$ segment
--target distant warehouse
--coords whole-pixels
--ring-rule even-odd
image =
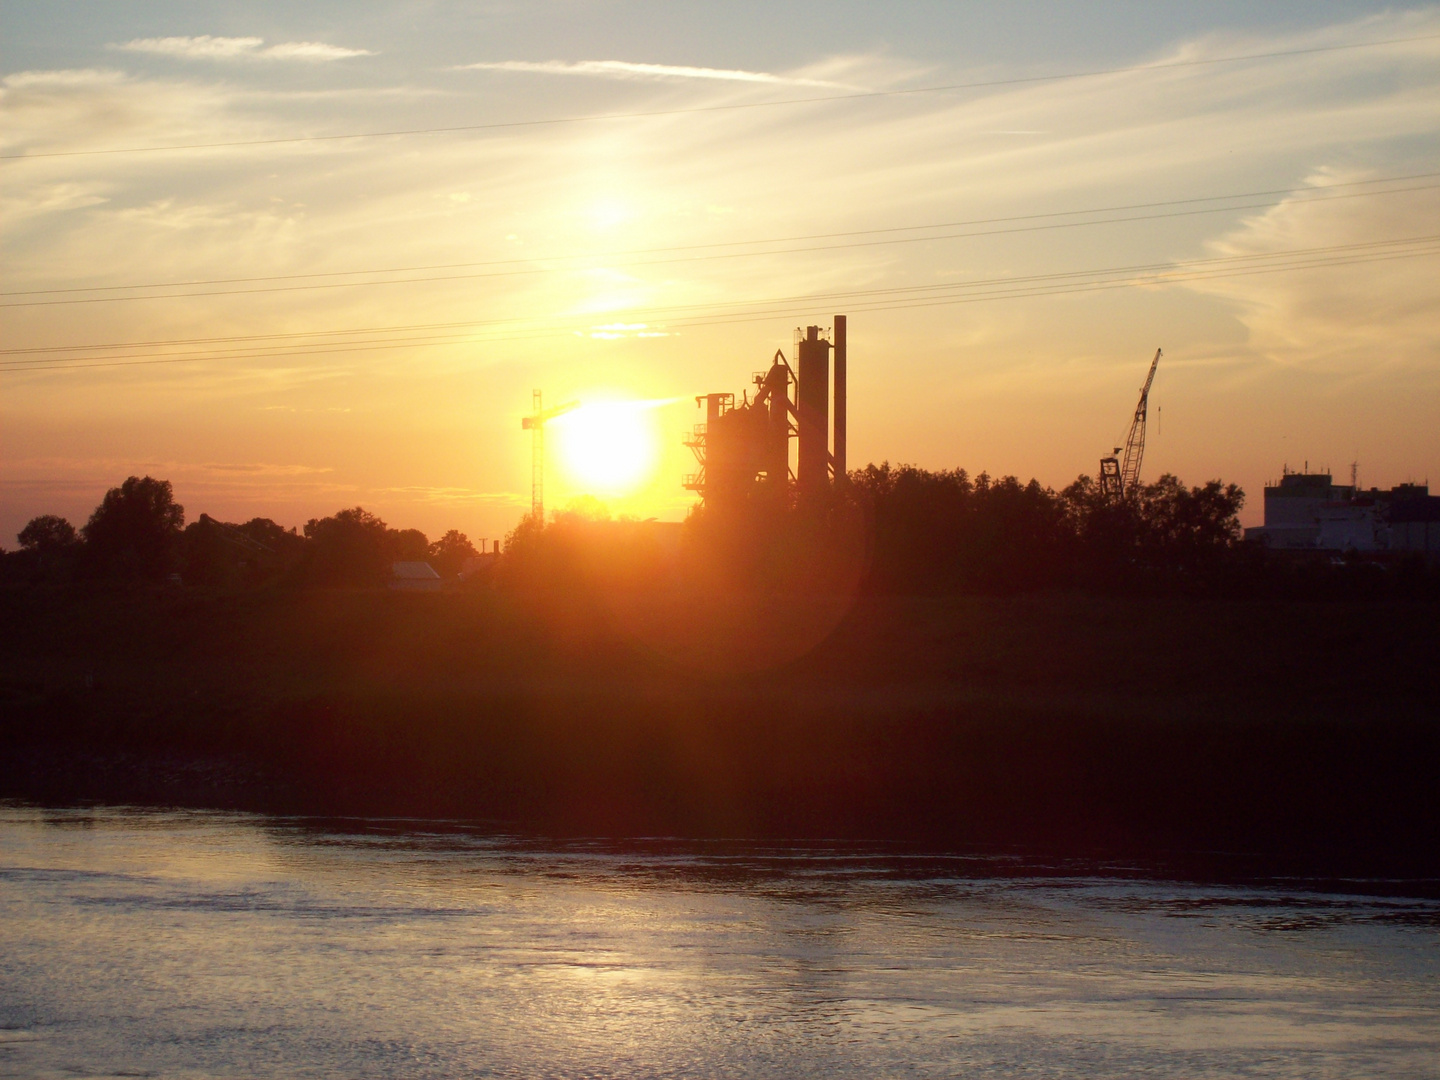
[[[1416,552],[1440,559],[1440,498],[1429,494],[1428,485],[1404,484],[1385,490],[1334,483],[1330,473],[1286,472],[1278,484],[1264,488],[1264,526],[1246,529],[1245,538],[1279,550],[1345,552]]]

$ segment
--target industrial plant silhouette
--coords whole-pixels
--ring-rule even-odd
[[[684,524],[613,519],[580,506],[545,512],[544,426],[571,407],[547,408],[538,390],[523,425],[532,437],[532,508],[503,542],[395,528],[358,505],[289,529],[266,518],[228,524],[203,513],[188,524],[168,480],[132,476],[108,492],[82,529],[53,514],[34,518],[0,562],[1,794],[44,800],[109,799],[335,814],[393,814],[477,818],[549,834],[867,839],[946,847],[1030,847],[1065,855],[1237,852],[1337,871],[1437,869],[1440,748],[1428,662],[1440,644],[1437,502],[1423,485],[1367,492],[1306,471],[1265,490],[1265,524],[1245,539],[1237,518],[1245,495],[1233,484],[1141,477],[1149,394],[1161,354],[1152,359],[1125,444],[1062,490],[966,470],[847,462],[848,320],[837,315],[830,330],[809,324],[741,390],[698,394],[703,417],[686,439],[698,465],[682,482],[700,498]]]

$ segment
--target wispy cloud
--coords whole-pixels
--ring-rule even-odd
[[[123,81],[126,77],[123,72],[107,69],[64,69],[60,70],[45,70],[23,71],[6,75],[0,83],[5,89],[92,88],[111,85]]]
[[[262,50],[261,56],[278,59],[294,59],[314,61],[327,61],[354,57],[375,55],[373,51],[362,49],[353,49],[316,42],[288,42],[274,45]]]
[[[209,462],[196,464],[193,468],[205,472],[227,474],[240,474],[269,477],[282,476],[302,476],[318,474],[328,474],[336,471],[333,467],[319,467],[296,464],[278,464],[262,462]]]
[[[235,59],[292,59],[308,61],[326,61],[374,55],[370,50],[349,48],[316,42],[285,42],[266,46],[263,37],[225,37],[201,35],[135,39],[124,43],[112,43],[109,48],[125,51],[171,56],[186,59],[224,60]]]
[[[1393,377],[1401,367],[1424,373],[1432,386],[1440,324],[1432,287],[1433,247],[1428,258],[1412,257],[1423,245],[1370,254],[1360,266],[1327,267],[1320,258],[1312,269],[1198,282],[1188,288],[1231,301],[1257,353],[1278,363],[1340,374],[1346,378]],[[1216,256],[1261,255],[1277,251],[1352,247],[1379,239],[1399,238],[1434,232],[1425,225],[1440,216],[1440,192],[1429,186],[1394,198],[1325,200],[1289,197],[1206,245]],[[1309,189],[1369,178],[1367,170],[1320,169],[1307,180]]]
[[[680,80],[689,79],[845,89],[853,89],[845,84],[828,81],[744,70],[644,63],[615,60],[588,60],[572,62],[557,61],[516,61],[481,62],[458,66],[455,70],[489,70],[540,74],[585,76],[625,80]]]
[[[467,502],[474,503],[494,503],[506,506],[523,506],[529,504],[531,497],[530,493],[485,491],[462,487],[403,486],[373,488],[370,493],[385,496],[399,496],[424,502],[443,503]]]
[[[528,458],[511,414],[533,384],[562,397],[603,379],[658,394],[741,387],[748,367],[722,356],[764,357],[789,344],[790,320],[824,317],[799,296],[1352,244],[1435,231],[1436,192],[1321,200],[1307,191],[1249,219],[1181,205],[1175,215],[1111,225],[908,243],[909,233],[795,242],[764,258],[731,257],[732,242],[1041,213],[1252,191],[1434,171],[1434,133],[1440,130],[1440,41],[1349,51],[1304,51],[1440,31],[1436,14],[1337,25],[1268,39],[1208,39],[1174,54],[1201,59],[1292,50],[1270,59],[1127,71],[1100,77],[802,107],[722,110],[416,139],[319,143],[302,153],[266,146],[187,154],[43,159],[7,169],[6,275],[12,289],[325,272],[531,258],[532,264],[452,271],[456,280],[381,288],[284,288],[173,301],[17,310],[7,321],[7,345],[139,341],[495,319],[499,338],[359,353],[239,347],[225,359],[5,376],[3,449],[50,445],[82,406],[95,421],[88,445],[153,445],[152,428],[223,445],[242,460],[310,461],[320,437],[340,472],[267,481],[243,472],[173,473],[206,495],[193,505],[233,521],[252,490],[274,501],[255,511],[296,521],[335,510],[348,483],[392,521],[496,532],[505,512],[451,510],[489,493],[524,490]],[[1252,488],[1278,463],[1279,430],[1326,446],[1372,424],[1396,468],[1436,471],[1437,438],[1392,416],[1433,403],[1440,358],[1432,258],[1299,269],[1169,286],[864,313],[854,299],[852,332],[870,333],[868,371],[903,365],[921,389],[902,412],[881,396],[866,406],[868,447],[928,463],[981,462],[1059,482],[1086,468],[1134,394],[1132,367],[1162,342],[1176,361],[1156,463],[1191,477],[1219,470]],[[64,150],[377,129],[368,101],[310,112],[286,85],[247,86],[209,76],[283,65],[242,58],[189,63],[187,76],[35,71],[6,76],[3,145]],[[616,63],[525,65],[585,78],[554,79],[554,115],[588,114],[596,87],[628,87],[667,106],[679,86],[704,105],[763,90],[788,99],[773,82],[791,76],[888,86],[974,81],[1010,73],[918,69],[887,55],[852,57],[736,80]],[[416,128],[515,118],[502,98],[489,113],[453,89],[454,74],[435,80],[436,101],[394,123]],[[793,298],[771,322],[687,325],[682,309],[719,309],[755,298]],[[125,462],[87,473],[73,512],[87,514],[106,486],[136,468]],[[3,460],[0,490],[20,524],[53,506],[4,488],[24,474]],[[375,487],[399,482],[464,493],[454,502]],[[1259,420],[1226,440],[1184,442],[1189,431],[1237,431],[1239,415]],[[1206,356],[1244,364],[1223,378],[1198,374]],[[617,259],[611,252],[705,244],[695,251]],[[356,409],[342,424],[322,412],[340,395]],[[416,415],[454,442],[415,439]],[[595,206],[615,203],[619,225],[596,226]],[[494,429],[496,442],[477,453],[472,433]],[[1037,439],[1031,416],[1042,416],[1056,433]],[[1345,385],[1344,410],[1321,397]],[[651,330],[685,335],[641,343]]]
[[[22,191],[18,196],[0,195],[0,225],[8,225],[14,222],[37,219],[45,215],[96,206],[106,202],[105,185],[94,181],[81,183],[63,181],[41,185]]]

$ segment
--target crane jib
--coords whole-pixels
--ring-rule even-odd
[[[1138,485],[1144,450],[1149,395],[1163,350],[1157,348],[1139,397],[1129,433],[1124,446],[1123,458],[1111,455],[1101,459],[1099,482],[1101,494],[1118,499]],[[1117,446],[1116,455],[1121,452]]]

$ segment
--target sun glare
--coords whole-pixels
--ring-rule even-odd
[[[658,435],[655,427],[651,401],[590,403],[555,420],[552,425],[563,470],[570,482],[585,494],[615,496],[630,494],[645,482],[653,471],[658,457]]]
[[[618,199],[608,198],[598,200],[589,207],[588,215],[592,228],[603,231],[612,229],[628,221],[634,215],[630,204]]]

